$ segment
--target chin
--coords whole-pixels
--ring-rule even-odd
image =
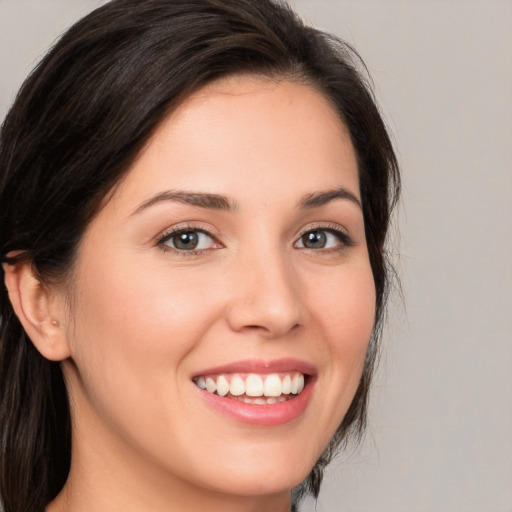
[[[285,473],[279,471],[267,472],[264,475],[259,472],[255,474],[249,470],[243,475],[239,474],[235,476],[232,475],[228,487],[223,485],[214,487],[215,491],[242,497],[259,496],[270,496],[284,494],[288,494],[308,476],[311,468],[307,469],[309,470],[299,473],[292,471]]]
[[[309,474],[317,460],[316,456],[306,456],[303,450],[296,448],[292,454],[288,453],[284,450],[259,449],[254,456],[237,454],[233,446],[233,458],[220,467],[216,465],[212,467],[209,476],[211,488],[218,492],[227,492],[241,496],[253,496],[274,495],[289,492],[303,481]]]

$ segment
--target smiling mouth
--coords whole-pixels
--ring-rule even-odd
[[[248,373],[223,373],[216,375],[207,375],[194,377],[193,381],[197,386],[208,393],[235,400],[248,404],[263,405],[271,405],[285,402],[294,398],[302,392],[308,377],[301,372],[293,371],[266,374]]]

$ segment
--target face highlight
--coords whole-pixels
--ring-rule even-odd
[[[72,357],[63,363],[71,400],[75,432],[71,478],[77,478],[93,465],[106,481],[113,472],[123,481],[123,493],[147,474],[146,495],[186,496],[196,491],[241,497],[282,496],[306,477],[341,422],[357,389],[374,320],[375,292],[365,239],[356,158],[347,132],[325,97],[304,84],[239,77],[216,82],[186,99],[158,129],[112,197],[87,228],[76,259],[71,317],[67,335]]]

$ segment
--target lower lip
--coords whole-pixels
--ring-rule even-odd
[[[259,426],[276,426],[286,424],[300,417],[304,412],[312,396],[314,384],[314,379],[310,377],[306,385],[300,394],[284,402],[266,405],[248,404],[237,400],[219,396],[203,390],[196,386],[197,390],[210,407],[238,422]]]

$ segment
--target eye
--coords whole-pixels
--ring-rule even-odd
[[[176,251],[184,252],[191,251],[198,251],[205,250],[217,247],[218,245],[211,235],[204,231],[199,229],[188,228],[186,229],[179,229],[165,235],[157,244]]]
[[[330,229],[324,228],[320,229],[315,229],[309,230],[302,234],[295,244],[295,247],[316,250],[334,249],[347,247],[352,245],[352,241],[347,234],[340,230],[329,228]]]

